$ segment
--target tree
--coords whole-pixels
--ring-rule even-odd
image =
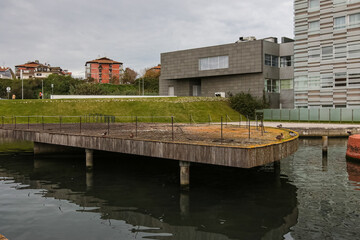
[[[129,68],[126,68],[122,77],[122,83],[125,84],[133,84],[135,82],[136,78],[138,75],[138,73],[133,70]]]
[[[113,84],[114,84],[118,85],[120,82],[120,80],[118,76],[112,76],[111,80],[110,78],[110,83]]]

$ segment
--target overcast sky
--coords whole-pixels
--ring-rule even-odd
[[[241,36],[254,36],[258,39],[271,36],[280,37],[284,36],[293,37],[293,0],[254,0],[250,1],[236,0],[126,0],[1,0],[0,29],[0,64],[12,67],[36,59],[43,63],[49,63],[53,66],[58,66],[73,72],[75,76],[84,77],[84,62],[105,56],[124,63],[124,67],[130,67],[139,72],[146,68],[154,66],[160,63],[160,53],[178,50],[223,44],[234,42]]]

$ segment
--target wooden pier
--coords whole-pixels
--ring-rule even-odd
[[[298,134],[285,140],[278,141],[275,143],[244,147],[222,143],[211,144],[186,142],[168,141],[151,140],[135,138],[123,138],[108,136],[102,136],[86,135],[78,133],[51,132],[35,130],[14,129],[0,129],[0,138],[9,138],[21,141],[30,141],[34,142],[34,153],[38,154],[64,152],[71,150],[86,150],[86,165],[88,169],[92,169],[93,155],[93,151],[96,150],[121,153],[176,160],[180,161],[181,185],[185,186],[189,185],[189,170],[191,161],[192,162],[242,168],[250,168],[259,166],[278,161],[296,152],[298,148]],[[285,129],[283,131],[290,131]]]

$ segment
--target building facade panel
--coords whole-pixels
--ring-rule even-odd
[[[360,94],[351,90],[360,88],[360,67],[360,1],[348,0],[339,1],[337,0],[295,0],[295,33],[294,60],[295,64],[294,77],[294,89],[295,107],[314,108],[323,108],[360,107]]]

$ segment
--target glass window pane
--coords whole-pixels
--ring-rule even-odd
[[[346,26],[346,20],[345,16],[341,17],[334,18],[334,29],[338,29],[345,28]]]
[[[358,25],[360,22],[360,13],[355,14],[349,15],[349,22],[350,26]]]

